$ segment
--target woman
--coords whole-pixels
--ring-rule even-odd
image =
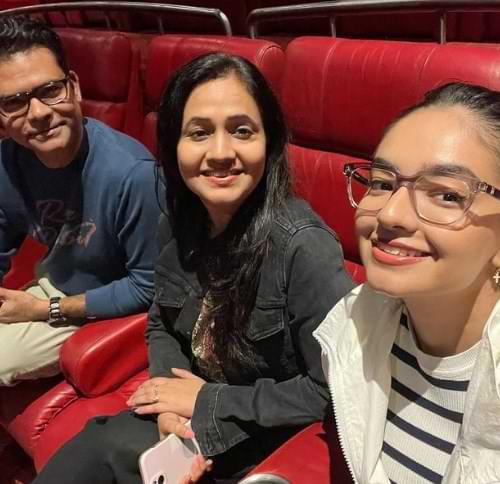
[[[452,83],[429,92],[424,101],[408,110],[390,125],[377,149],[371,165],[346,165],[351,202],[357,208],[356,223],[360,249],[367,276],[367,284],[357,288],[335,307],[314,333],[323,348],[324,365],[332,395],[338,434],[351,473],[359,483],[388,483],[457,482],[474,484],[500,482],[500,234],[500,93],[477,86]]]
[[[144,383],[127,402],[133,410],[112,418],[97,418],[58,453],[36,480],[37,484],[57,482],[57,476],[71,475],[74,483],[140,483],[137,465],[138,454],[158,441],[158,431],[163,435],[173,432],[184,437],[195,435],[204,456],[214,461],[214,479],[243,475],[252,465],[261,460],[299,428],[323,417],[329,396],[321,369],[319,346],[311,334],[331,307],[353,287],[344,269],[342,251],[335,236],[304,202],[291,197],[286,151],[287,133],[278,102],[259,71],[243,58],[222,54],[211,54],[198,58],[179,70],[166,89],[159,111],[158,136],[161,162],[166,181],[168,215],[161,219],[159,227],[160,255],[156,266],[155,283],[156,294],[147,330],[151,379]],[[194,478],[206,469],[202,462],[194,472]],[[183,425],[190,418],[192,433]]]

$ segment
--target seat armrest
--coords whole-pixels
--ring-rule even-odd
[[[65,342],[61,350],[60,359],[61,368],[67,380],[79,390],[85,397],[96,397],[112,391],[119,387],[123,382],[148,367],[147,352],[144,333],[147,319],[147,313],[89,323],[78,330]]]
[[[284,478],[292,484],[351,484],[352,480],[344,459],[337,437],[332,425],[329,421],[325,427],[322,423],[316,423],[307,427],[283,444],[253,470],[249,475],[270,473]]]

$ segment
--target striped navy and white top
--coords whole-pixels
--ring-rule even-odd
[[[384,468],[392,483],[403,484],[420,484],[424,482],[440,483],[457,440],[462,421],[466,393],[479,347],[479,343],[460,354],[443,358],[427,355],[418,348],[415,337],[406,317],[403,315],[391,353],[391,366],[392,382],[381,458]]]

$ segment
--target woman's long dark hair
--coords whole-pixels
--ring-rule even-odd
[[[254,307],[262,263],[268,249],[273,221],[291,192],[286,148],[288,133],[279,103],[263,76],[253,64],[241,57],[222,53],[213,53],[198,57],[180,69],[171,80],[163,94],[159,110],[157,133],[159,148],[159,160],[164,171],[168,214],[183,264],[198,273],[204,289],[209,295],[209,313],[205,319],[214,323],[211,335],[213,339],[215,355],[222,368],[253,368],[253,353],[246,335],[250,315]],[[190,95],[197,86],[212,80],[230,76],[236,76],[254,99],[259,109],[266,137],[266,159],[264,175],[255,189],[241,206],[223,233],[211,240],[208,228],[210,224],[208,213],[198,196],[191,192],[180,175],[177,157],[177,146],[181,133],[184,109]]]

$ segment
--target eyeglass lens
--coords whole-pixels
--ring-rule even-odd
[[[66,83],[65,79],[60,81],[54,81],[39,87],[38,87],[29,93],[21,93],[1,99],[0,102],[0,110],[7,115],[20,115],[25,114],[28,110],[31,99],[34,97],[47,105],[53,105],[61,102],[67,97]]]
[[[407,184],[412,186],[411,198],[417,212],[420,217],[429,221],[444,224],[452,223],[460,219],[470,205],[472,193],[470,186],[463,180],[445,175],[436,175],[426,174]],[[376,168],[356,168],[350,178],[350,195],[354,204],[362,210],[377,212],[385,206],[395,191],[399,188],[396,174],[390,171]]]

